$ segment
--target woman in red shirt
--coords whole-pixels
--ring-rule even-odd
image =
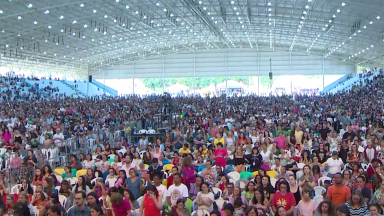
[[[142,214],[144,210],[144,216],[159,216],[161,215],[160,211],[162,210],[163,206],[161,199],[159,196],[159,194],[155,186],[153,185],[149,185],[151,186],[147,186],[146,189],[147,193],[144,196],[144,197],[141,207],[140,205],[139,215],[143,215]]]
[[[239,137],[237,141],[237,145],[241,147],[242,149],[243,145],[245,145],[247,140],[243,132],[240,132],[240,133]]]

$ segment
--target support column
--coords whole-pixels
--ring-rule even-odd
[[[323,80],[323,91],[324,93],[325,81],[325,74],[324,76],[325,71],[324,73],[325,67],[324,69],[325,65],[325,57],[323,56],[322,66]]]
[[[135,75],[135,62],[133,62],[133,81],[132,79],[133,83],[132,81],[133,87],[132,85],[133,91],[132,93],[135,94],[134,85],[135,87],[134,83]]]
[[[290,92],[292,96],[293,94],[293,89],[292,74],[292,51],[290,51]]]
[[[227,60],[227,56],[226,49],[224,54],[225,58],[224,56],[225,63],[226,77],[226,98],[228,95],[228,89],[227,85],[228,77],[228,73]]]
[[[194,77],[193,84],[193,88],[194,94],[195,96],[196,86],[196,54],[194,51],[194,56],[193,71]]]
[[[86,98],[90,97],[89,96],[89,83],[90,69],[88,68],[87,82],[86,91]]]
[[[257,51],[257,62],[258,76],[257,74],[258,78],[258,96],[260,96],[260,54],[258,48]]]
[[[162,77],[163,83],[162,81],[163,85],[163,91],[162,91],[164,94],[165,90],[165,58],[163,55],[163,59],[162,72]]]

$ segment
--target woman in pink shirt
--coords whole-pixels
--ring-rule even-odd
[[[10,139],[12,136],[11,131],[10,133],[8,127],[5,127],[5,131],[2,133],[2,137],[3,137],[6,143],[8,143]]]
[[[113,193],[111,196],[112,210],[113,216],[130,216],[131,214],[131,207],[129,201],[123,197],[120,193]]]
[[[283,133],[281,131],[279,135],[279,136],[275,138],[275,140],[276,144],[279,149],[286,149],[286,138],[285,138]]]
[[[226,165],[226,160],[228,155],[227,150],[223,148],[223,144],[220,142],[218,143],[217,144],[217,148],[214,153],[215,157],[215,164],[218,165],[218,164],[222,166],[223,167],[227,166]]]
[[[195,170],[192,164],[192,160],[191,156],[188,155],[188,156],[184,158],[182,166],[182,170],[184,179],[184,184],[187,186],[188,190],[189,190],[195,186],[196,178],[195,174]]]
[[[22,161],[21,156],[20,158],[19,154],[18,151],[14,152],[14,156],[10,161],[10,168],[13,169],[19,169],[21,167]]]

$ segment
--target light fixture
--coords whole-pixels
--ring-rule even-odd
[[[29,4],[28,4],[27,8],[31,9],[33,6],[31,3]]]
[[[343,3],[340,5],[345,6],[346,5],[345,2],[341,2]]]
[[[334,18],[336,18],[336,15],[331,16]]]
[[[64,29],[61,29],[60,32],[63,33],[64,31]]]
[[[49,29],[53,28],[49,25],[48,28]]]
[[[97,13],[97,10],[95,9],[94,8],[93,13]]]
[[[116,3],[119,3],[120,0],[116,0]]]
[[[83,28],[87,28],[88,27],[87,24],[84,24]]]
[[[17,18],[19,19],[17,20],[21,20],[22,18],[23,17],[19,15]]]
[[[4,13],[2,9],[0,9],[0,14],[3,14]]]
[[[104,15],[104,18],[108,18],[108,15]]]
[[[342,11],[339,9],[337,9],[337,13],[340,13]]]
[[[157,1],[156,6],[159,6],[161,4],[158,2]]]
[[[373,20],[372,22],[371,20],[369,24],[373,24]]]
[[[377,16],[378,21],[380,18],[380,16]]]
[[[76,24],[78,22],[75,20],[73,20],[72,24]]]
[[[84,6],[83,2],[81,5],[80,3],[80,7],[84,7]]]
[[[59,18],[60,20],[65,18],[64,17],[62,14]]]
[[[50,13],[50,11],[48,10],[46,10],[45,9],[44,14],[46,14],[46,15]]]
[[[269,3],[266,5],[271,6],[271,2],[267,2]]]

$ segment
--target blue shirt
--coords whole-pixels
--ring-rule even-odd
[[[78,206],[75,206],[71,208],[68,211],[67,216],[89,216],[90,214],[90,208],[87,206],[85,206],[84,210],[80,210],[76,207]]]

